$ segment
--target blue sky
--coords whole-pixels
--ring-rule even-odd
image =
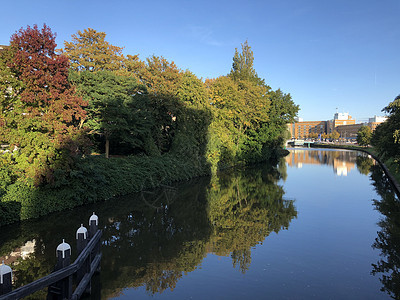
[[[47,24],[57,35],[58,46],[63,47],[64,40],[71,41],[71,35],[89,27],[107,34],[106,38],[111,44],[124,47],[124,54],[137,54],[143,60],[151,55],[163,56],[184,70],[188,69],[199,77],[212,78],[229,73],[235,48],[239,48],[246,39],[254,52],[256,71],[274,90],[278,88],[291,95],[296,104],[300,105],[299,116],[306,120],[331,120],[337,108],[339,112],[349,112],[359,123],[375,115],[383,115],[381,110],[400,93],[400,0],[334,0],[226,1],[139,1],[117,0],[112,1],[92,0],[25,1],[15,0],[2,3],[2,15],[0,19],[0,44],[8,44],[11,35],[22,27]]]

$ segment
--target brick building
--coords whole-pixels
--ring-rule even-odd
[[[296,122],[288,125],[289,130],[292,138],[299,139],[305,139],[309,138],[311,133],[316,133],[319,135],[326,134],[330,135],[333,131],[337,131],[340,135],[340,137],[347,140],[350,139],[356,139],[357,133],[361,126],[366,125],[370,126],[373,132],[375,130],[376,126],[385,121],[387,117],[382,117],[374,116],[373,118],[369,118],[369,123],[360,123],[356,124],[356,120],[352,118],[352,116],[347,113],[340,113],[336,112],[332,120],[324,121],[304,121],[300,119]]]

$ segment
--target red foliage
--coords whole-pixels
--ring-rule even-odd
[[[11,37],[10,45],[14,55],[9,65],[12,70],[25,85],[20,95],[25,107],[25,113],[28,118],[40,118],[39,128],[55,135],[64,134],[71,130],[70,126],[78,126],[80,120],[84,118],[86,114],[83,107],[87,105],[85,101],[75,95],[74,87],[69,84],[68,77],[69,62],[66,56],[55,54],[56,43],[54,35],[49,27],[45,25],[40,31],[35,24],[32,29],[29,25],[26,29],[21,29]]]
[[[54,170],[58,168],[68,169],[72,162],[71,157],[75,154],[81,154],[87,143],[85,132],[81,126],[86,115],[84,108],[87,104],[82,98],[77,96],[74,87],[68,82],[69,62],[66,57],[55,53],[55,36],[45,24],[41,30],[36,26],[18,30],[11,38],[7,61],[8,66],[13,75],[21,84],[22,88],[18,88],[19,100],[12,103],[12,109],[8,110],[5,116],[6,120],[3,125],[2,131],[5,141],[12,146],[17,146],[19,158],[17,167],[23,178],[33,179],[35,185],[50,181]]]

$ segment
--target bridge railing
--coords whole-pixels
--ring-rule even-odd
[[[79,254],[74,263],[70,264],[71,248],[68,244],[63,241],[57,248],[57,261],[54,272],[31,283],[27,284],[12,291],[12,273],[11,268],[5,265],[0,265],[0,300],[9,299],[19,299],[25,297],[45,288],[48,287],[47,299],[78,299],[82,296],[84,292],[90,293],[91,287],[91,279],[94,273],[100,270],[101,255],[101,241],[102,231],[98,229],[98,219],[94,212],[89,221],[90,227],[89,233],[86,228],[81,225],[76,234],[77,244],[77,250]],[[73,286],[77,287],[72,291]]]

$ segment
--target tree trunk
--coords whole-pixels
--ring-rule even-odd
[[[106,137],[105,148],[105,156],[108,160],[109,156],[109,141],[108,137]]]

